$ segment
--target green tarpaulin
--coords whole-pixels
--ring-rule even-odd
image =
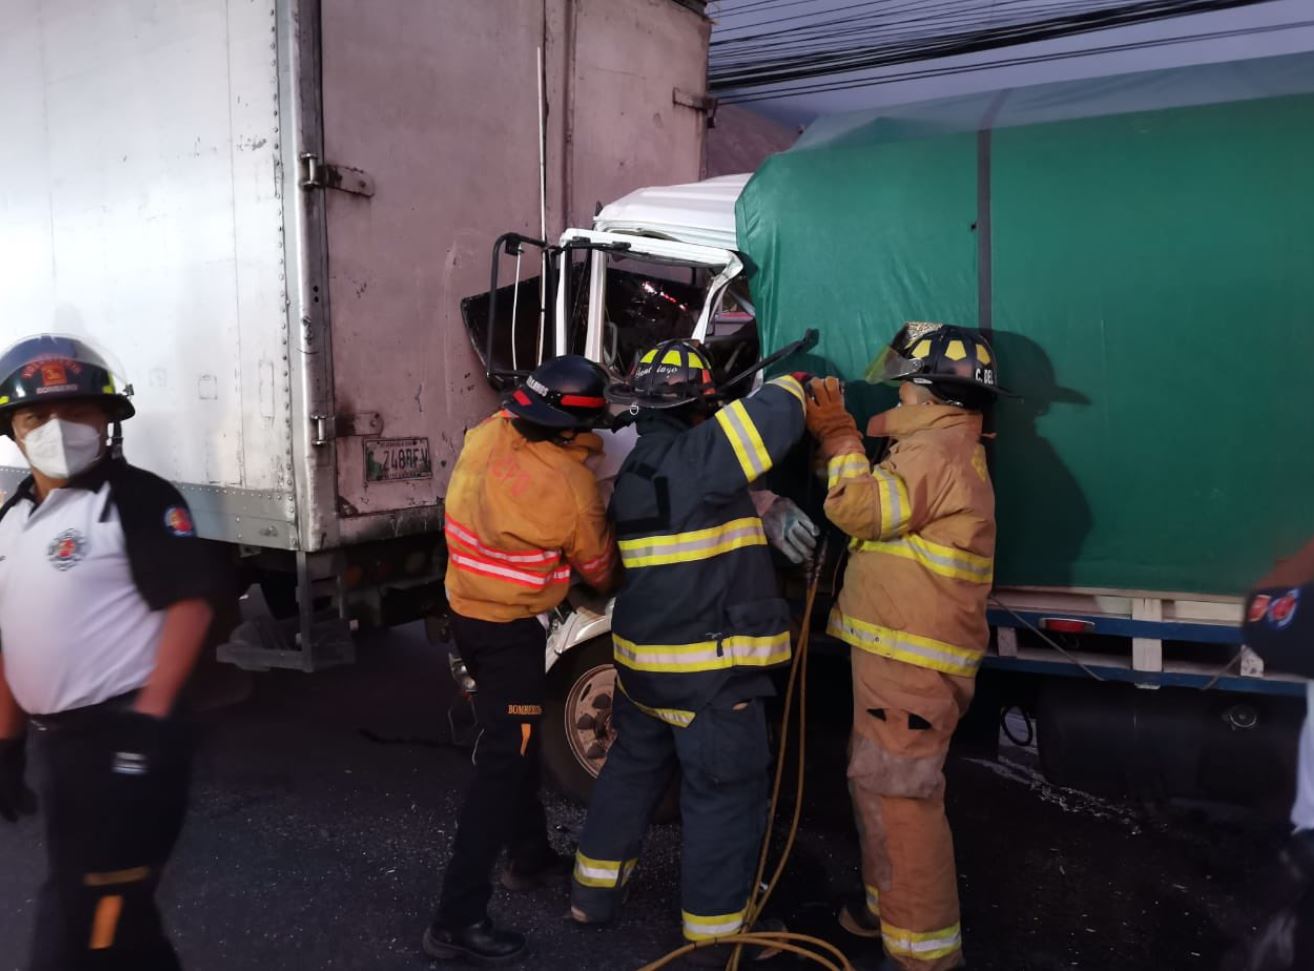
[[[1314,531],[1314,93],[1314,57],[1297,56],[983,95],[881,115],[822,121],[791,151],[771,158],[748,184],[737,205],[738,231],[766,349],[782,345],[815,325],[823,335],[815,365],[851,379],[850,404],[865,414],[890,403],[890,391],[857,385],[869,360],[906,320],[936,320],[991,328],[1003,382],[1023,396],[998,407],[993,455],[1000,533],[997,580],[1001,584],[1236,594]]]

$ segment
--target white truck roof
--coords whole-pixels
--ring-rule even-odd
[[[735,203],[751,174],[737,174],[687,184],[641,188],[604,207],[594,219],[594,229],[601,231],[657,236],[686,243],[736,250]]]

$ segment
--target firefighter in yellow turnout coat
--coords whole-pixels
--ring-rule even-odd
[[[469,431],[449,485],[444,512],[448,566],[445,583],[454,642],[479,686],[473,700],[481,728],[474,759],[476,770],[462,808],[437,912],[422,941],[427,956],[495,964],[517,960],[527,944],[521,933],[494,925],[486,912],[492,891],[490,873],[502,847],[507,848],[508,864],[500,880],[507,889],[524,890],[565,875],[569,863],[550,846],[543,806],[538,798],[539,726],[545,692],[545,629],[537,617],[565,599],[573,570],[586,582],[605,593],[617,576],[616,549],[595,479],[585,462],[603,448],[600,438],[588,431],[606,418],[606,372],[582,356],[566,355],[543,363],[506,398],[504,409]]]
[[[867,435],[891,440],[887,456],[875,467],[867,460],[855,422],[845,410],[838,380],[814,380],[807,420],[827,461],[829,487],[824,511],[850,538],[850,559],[827,631],[853,648],[854,720],[848,773],[862,847],[865,901],[845,907],[840,922],[849,932],[883,939],[887,971],[940,971],[963,965],[952,838],[944,812],[944,762],[952,735],[973,694],[974,677],[988,642],[986,603],[992,580],[995,542],[994,497],[982,444],[982,410],[998,392],[992,350],[979,332],[937,324],[910,323],[874,363],[869,379],[900,382],[900,406],[872,419]]]

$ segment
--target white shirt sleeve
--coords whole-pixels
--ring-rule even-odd
[[[1294,827],[1298,830],[1314,829],[1314,717],[1314,680],[1307,684],[1307,715],[1301,734],[1297,770],[1297,794],[1291,817]]]

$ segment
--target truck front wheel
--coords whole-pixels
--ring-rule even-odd
[[[618,689],[610,636],[593,639],[572,650],[561,658],[549,675],[548,698],[544,706],[542,729],[542,759],[547,779],[558,791],[579,804],[588,805],[594,785],[616,736],[612,721],[613,702]],[[678,817],[678,773],[654,813],[656,822],[669,822]]]
[[[574,801],[586,805],[614,738],[611,719],[613,698],[617,688],[610,638],[600,637],[586,643],[564,655],[549,675],[548,699],[544,707],[542,750],[545,773],[555,788]]]

